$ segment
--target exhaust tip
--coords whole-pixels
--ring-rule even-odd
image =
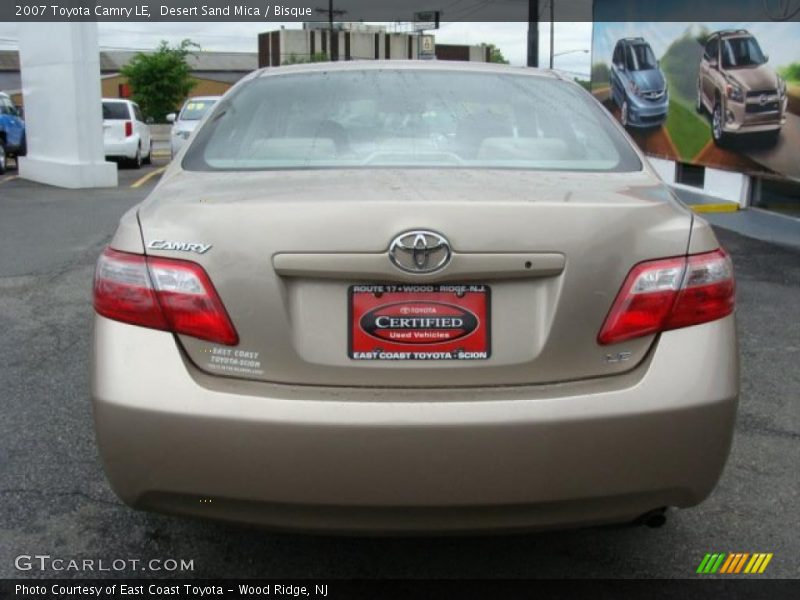
[[[637,524],[644,525],[650,528],[659,528],[665,525],[667,521],[666,513],[667,507],[662,507],[645,513],[635,520]]]

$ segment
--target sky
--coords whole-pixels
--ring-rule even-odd
[[[278,28],[282,25],[288,29],[301,27],[299,23],[235,23],[221,22],[212,24],[184,22],[178,23],[151,22],[147,23],[98,23],[100,49],[153,49],[162,39],[174,44],[187,37],[200,44],[202,50],[252,52],[257,52],[257,34]],[[513,65],[524,65],[526,61],[527,33],[527,23],[521,22],[476,23],[466,22],[444,22],[435,34],[438,42],[445,43],[464,44],[495,43]],[[555,57],[555,67],[587,78],[590,71],[590,53],[568,51],[590,50],[592,24],[588,22],[556,22],[555,27],[555,53],[570,52]],[[17,23],[0,22],[0,49],[15,48],[18,36]],[[549,52],[549,23],[541,22],[540,27],[540,50],[541,64],[547,67]]]

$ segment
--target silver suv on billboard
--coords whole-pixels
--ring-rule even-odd
[[[658,127],[667,119],[669,100],[666,79],[649,43],[642,37],[620,39],[617,43],[612,57],[611,80],[612,98],[620,110],[620,120],[624,126],[639,127]]]

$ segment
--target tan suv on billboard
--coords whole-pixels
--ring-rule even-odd
[[[711,124],[713,139],[718,144],[722,143],[729,134],[748,133],[763,133],[776,140],[785,121],[787,103],[786,84],[768,64],[768,57],[761,49],[756,39],[748,31],[741,29],[715,32],[706,41],[698,75],[696,107],[699,113],[706,109],[711,115]]]

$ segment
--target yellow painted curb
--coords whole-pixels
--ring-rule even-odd
[[[729,202],[725,202],[723,203],[715,203],[701,204],[687,205],[694,211],[700,213],[710,213],[731,212],[735,212],[739,210],[739,206],[737,203]]]
[[[166,166],[157,169],[145,175],[129,186],[132,188],[137,188],[145,183],[155,176],[159,175],[165,171],[167,167]]]

